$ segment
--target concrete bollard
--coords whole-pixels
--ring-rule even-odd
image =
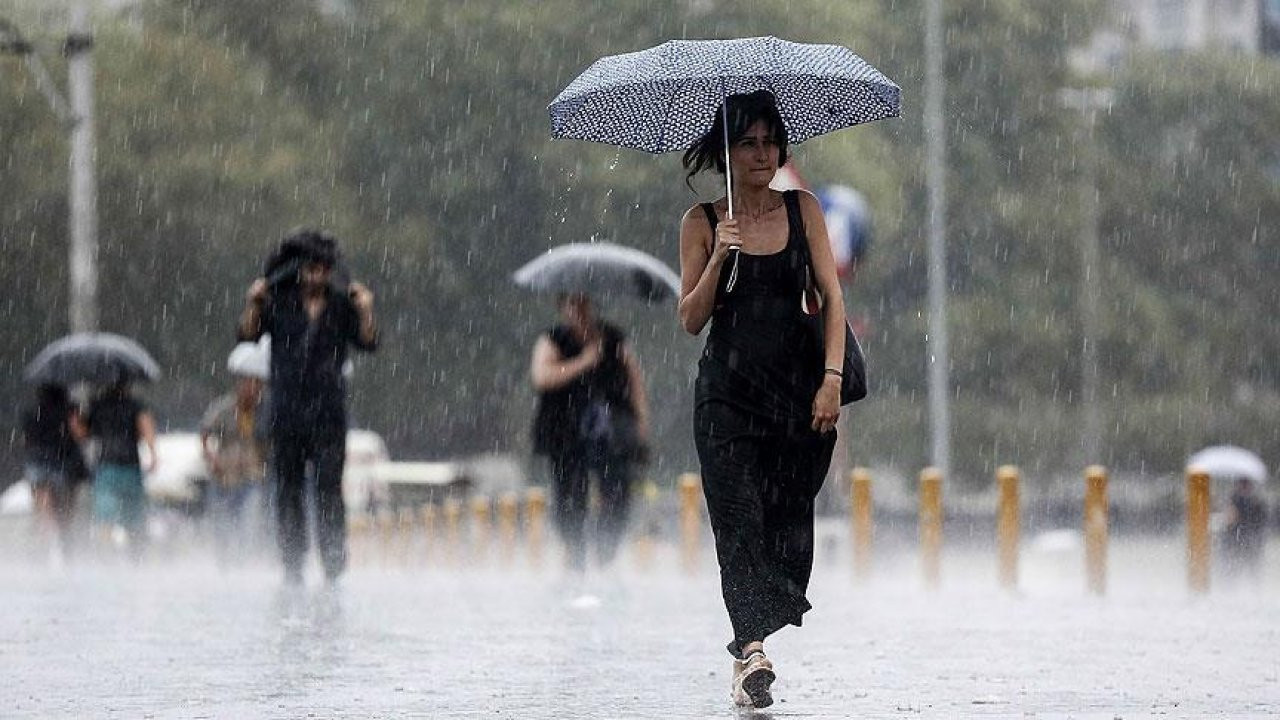
[[[686,573],[692,574],[696,571],[701,520],[700,515],[700,477],[694,473],[683,473],[679,478],[681,545],[682,565]]]
[[[439,539],[437,535],[437,506],[433,503],[429,502],[422,505],[419,512],[421,517],[423,542],[423,551],[421,555],[422,560],[429,563],[438,551]]]
[[[457,562],[460,554],[460,533],[461,503],[453,498],[448,498],[443,502],[442,511],[444,523],[444,537],[443,556],[446,562],[450,564]]]
[[[1186,476],[1187,496],[1186,502],[1187,546],[1187,573],[1189,589],[1194,593],[1203,594],[1209,592],[1210,582],[1211,553],[1209,524],[1211,495],[1210,484],[1210,476],[1205,472],[1196,468],[1188,468]]]
[[[1105,595],[1107,583],[1107,564],[1109,521],[1109,507],[1107,495],[1108,476],[1106,468],[1096,465],[1086,468],[1086,489],[1084,513],[1085,556],[1087,587],[1089,592],[1098,595]]]
[[[513,561],[517,542],[518,528],[518,495],[513,492],[507,492],[500,496],[497,503],[498,521],[498,530],[499,560],[504,567],[509,567]]]
[[[920,473],[919,502],[919,526],[922,568],[925,583],[927,588],[936,589],[940,584],[940,558],[942,543],[943,512],[942,507],[942,474],[937,468],[927,467]]]
[[[860,580],[866,580],[871,575],[873,530],[871,484],[871,473],[865,468],[859,467],[850,472],[851,496],[851,523],[854,577]]]
[[[1016,590],[1018,583],[1019,549],[1020,531],[1020,473],[1016,466],[1003,466],[997,469],[997,478],[999,489],[999,500],[997,518],[997,537],[999,572],[1000,587],[1010,590]]]
[[[471,529],[471,556],[474,561],[482,562],[488,557],[491,538],[491,500],[485,496],[474,496],[471,501],[472,524]]]
[[[544,552],[546,507],[547,503],[546,492],[541,488],[534,487],[529,489],[526,494],[525,531],[525,541],[527,546],[530,564],[536,568],[541,566]]]

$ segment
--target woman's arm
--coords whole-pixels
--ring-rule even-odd
[[[630,348],[624,346],[622,357],[623,363],[627,372],[629,395],[636,422],[637,438],[643,443],[647,443],[649,438],[649,406],[643,374],[638,360]]]
[[[811,193],[800,191],[799,196],[801,209],[807,236],[814,275],[814,281],[823,299],[825,351],[825,367],[840,370],[843,366],[846,317],[842,292],[820,204]]]
[[[156,435],[154,418],[149,411],[143,411],[137,415],[136,426],[140,438],[150,451],[150,462],[144,471],[148,473],[152,472],[158,464],[158,457],[156,445]]]
[[[681,294],[678,311],[681,327],[693,336],[699,334],[709,320],[714,309],[715,295],[721,269],[731,249],[740,246],[737,221],[725,219],[717,224],[714,245],[710,225],[701,208],[695,205],[687,211],[682,219],[680,236],[681,280]]]
[[[531,381],[535,391],[544,392],[558,389],[566,385],[597,365],[602,355],[602,344],[600,340],[591,343],[578,355],[567,360],[563,359],[557,347],[546,334],[540,336],[535,344],[531,363]]]
[[[843,371],[843,364],[846,321],[842,294],[821,208],[816,198],[808,192],[801,191],[799,195],[801,212],[805,227],[815,284],[823,299],[824,355],[824,372],[822,382],[814,398],[811,428],[821,432],[833,431],[839,416],[841,376],[825,372],[826,368]]]

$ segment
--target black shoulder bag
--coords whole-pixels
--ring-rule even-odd
[[[805,286],[800,299],[802,311],[810,320],[819,348],[824,348],[824,331],[821,310],[823,304],[821,295],[813,280],[812,261],[797,195],[795,190],[783,194],[789,205],[789,222],[797,223],[802,239],[801,250],[805,266]],[[840,395],[840,405],[846,405],[865,398],[868,393],[865,358],[860,344],[846,319],[845,342]]]

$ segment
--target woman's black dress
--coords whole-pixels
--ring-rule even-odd
[[[787,624],[801,625],[803,613],[811,607],[805,596],[812,568],[814,499],[828,471],[836,434],[812,431],[812,402],[823,377],[823,350],[814,330],[814,320],[804,314],[800,303],[807,263],[803,243],[807,243],[796,191],[783,194],[789,221],[788,241],[783,251],[768,255],[740,254],[738,279],[732,292],[726,290],[729,271],[722,270],[708,337],[700,362],[695,394],[695,438],[721,573],[722,591],[735,636],[727,648],[737,658],[744,644],[761,640]],[[714,230],[717,219],[711,205],[702,205]]]

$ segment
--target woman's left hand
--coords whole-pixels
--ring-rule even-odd
[[[813,430],[823,433],[834,431],[839,415],[840,405],[840,379],[837,375],[825,374],[823,382],[816,394],[813,403],[813,417],[811,425]]]

